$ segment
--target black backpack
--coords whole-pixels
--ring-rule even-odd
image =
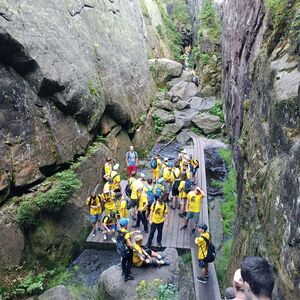
[[[131,185],[132,185],[134,180],[132,180],[132,181],[129,185],[129,180],[128,183],[125,188],[125,194],[129,197],[130,197],[132,192]]]
[[[130,251],[126,243],[125,238],[125,234],[123,232],[119,231],[118,230],[118,235],[116,241],[116,249],[118,253],[122,258],[126,257],[129,253]]]
[[[207,248],[207,256],[205,257],[205,261],[208,263],[214,262],[215,258],[216,258],[216,254],[215,247],[212,242],[211,242],[206,238],[207,237],[201,236],[204,240],[206,242]]]

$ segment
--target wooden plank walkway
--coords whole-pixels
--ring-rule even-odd
[[[197,300],[220,300],[221,298],[218,282],[214,265],[213,263],[209,263],[209,279],[207,284],[203,284],[197,281],[196,277],[200,275],[200,269],[198,266],[198,247],[195,245],[194,240],[191,240],[191,249],[192,257],[193,273],[195,288],[195,294]],[[205,163],[204,150],[202,142],[200,137],[193,133],[190,133],[192,137],[195,146],[191,149],[187,149],[187,152],[199,159],[200,167],[197,173],[197,183],[203,190],[207,196],[206,174],[205,169]],[[205,197],[202,202],[202,208],[200,214],[200,222],[207,224],[209,228],[208,208],[207,197]],[[213,239],[213,232],[212,237]]]
[[[189,250],[190,248],[190,235],[185,233],[185,230],[179,230],[184,224],[184,219],[178,217],[179,210],[173,210],[169,208],[168,225],[164,224],[162,240],[162,244],[163,248],[170,247],[175,248],[180,251]],[[91,232],[86,240],[85,244],[85,248],[108,249],[115,249],[114,243],[109,239],[105,241],[103,239],[103,234],[97,233],[94,238]],[[143,226],[141,223],[140,229],[144,237],[144,245],[147,242],[149,234],[143,232]],[[137,228],[132,228],[133,222],[132,219],[129,224],[129,231],[139,230]],[[157,245],[156,240],[157,233],[156,231],[152,244],[155,249]],[[121,185],[122,187],[122,191],[124,194],[125,187],[128,181],[122,181]],[[149,231],[150,233],[150,224],[149,226]]]
[[[173,210],[169,209],[169,222],[168,226],[165,225],[163,230],[162,247],[171,247],[176,248],[179,252],[191,250],[194,283],[196,300],[220,300],[221,297],[216,274],[214,265],[213,263],[209,264],[209,279],[207,284],[199,283],[195,278],[200,275],[200,270],[198,266],[198,261],[197,257],[198,249],[194,242],[196,235],[190,236],[191,228],[191,221],[188,229],[180,231],[180,228],[183,226],[184,220],[178,217],[179,210]],[[200,167],[196,177],[197,183],[207,195],[205,165],[204,150],[200,137],[193,133],[190,133],[194,143],[194,147],[189,146],[185,148],[187,153],[199,159]],[[87,239],[85,244],[86,248],[109,249],[116,249],[114,244],[111,240],[103,241],[103,234],[97,234],[94,238],[91,232]],[[202,202],[202,209],[200,213],[200,222],[207,224],[209,228],[208,208],[207,197],[205,197]],[[148,238],[148,233],[143,233],[144,237],[144,243],[146,243]],[[122,181],[122,190],[124,193],[126,181]],[[132,228],[132,220],[129,225],[129,231],[137,230]],[[156,245],[156,233],[153,240],[154,249]],[[141,229],[143,227],[141,223]]]

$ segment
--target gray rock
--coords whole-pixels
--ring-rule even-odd
[[[190,107],[190,106],[189,102],[185,101],[177,101],[179,102],[175,103],[175,108],[179,110],[182,110]]]
[[[172,87],[176,84],[183,81],[187,82],[191,82],[193,76],[191,72],[192,71],[184,70],[183,69],[182,75],[178,78],[174,78],[170,81],[166,83],[167,87],[171,88]]]
[[[213,234],[214,245],[218,251],[221,248],[223,239],[223,227],[222,220],[221,203],[222,199],[217,198],[219,197],[214,197],[214,200],[209,203],[209,219],[210,229]]]
[[[190,127],[192,119],[197,115],[197,111],[189,109],[188,109],[184,111],[175,111],[176,123],[181,123],[184,129],[185,128]]]
[[[217,91],[216,88],[209,85],[207,85],[203,87],[201,91],[201,96],[206,97],[208,97],[215,96]]]
[[[154,79],[157,84],[164,84],[168,81],[175,77],[179,77],[181,75],[183,66],[179,63],[166,58],[161,58],[163,59],[150,59],[149,61],[150,69],[152,73]]]
[[[189,99],[190,98],[200,94],[199,93],[198,89],[195,84],[181,81],[173,86],[170,91],[171,94],[172,92],[172,97],[178,97],[182,100],[184,101],[188,101]]]
[[[113,128],[118,124],[106,114],[103,114],[100,120],[101,133],[105,135],[107,135],[112,129]]]
[[[170,264],[169,266],[164,266],[160,268],[134,268],[133,270],[135,279],[131,281],[125,283],[121,275],[121,266],[113,266],[108,269],[101,274],[99,284],[99,291],[101,298],[106,299],[116,300],[123,299],[135,299],[136,293],[136,288],[142,280],[146,280],[147,282],[151,282],[155,279],[159,279],[166,283],[174,284],[175,286],[179,288],[180,257],[179,257],[176,249],[172,248],[167,248],[161,253],[169,260]]]
[[[216,98],[208,98],[193,97],[190,101],[190,107],[195,110],[199,111],[208,110],[215,106],[216,100]]]
[[[191,139],[191,137],[189,133],[185,131],[184,132],[180,132],[176,137],[176,141],[181,144],[184,145],[186,145]]]
[[[212,133],[222,128],[222,123],[219,117],[208,113],[201,113],[193,118],[192,121],[193,124],[200,129],[206,134]]]
[[[271,62],[271,68],[280,71],[284,71],[284,70],[288,71],[289,70],[297,67],[298,63],[296,60],[290,60],[289,61],[290,57],[287,52],[285,55],[280,58],[275,60]]]
[[[48,290],[41,295],[37,297],[37,299],[42,300],[75,300],[78,298],[72,295],[67,287],[63,285],[58,285]],[[32,299],[34,298],[31,298],[28,300]]]
[[[155,97],[157,101],[158,100],[161,101],[165,99],[165,92],[159,92],[159,91],[155,93]]]
[[[162,110],[158,109],[160,110],[155,110],[154,113],[155,114],[164,122],[167,123],[174,123],[175,121],[175,117],[174,115],[163,110]]]
[[[168,124],[165,125],[161,134],[162,136],[173,135],[179,132],[182,128],[182,125],[179,121],[178,123]]]
[[[165,95],[165,99],[171,101],[172,97],[172,94],[169,92],[168,91]]]
[[[174,109],[174,105],[172,104],[173,103],[167,100],[163,100],[159,102],[155,102],[154,105],[157,108],[162,109],[168,111],[173,111]]]

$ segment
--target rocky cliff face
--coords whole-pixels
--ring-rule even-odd
[[[153,85],[148,63],[146,40],[143,33],[143,21],[139,0],[126,1],[120,0],[20,1],[0,0],[0,157],[0,183],[1,225],[0,240],[1,264],[0,271],[29,257],[39,258],[41,262],[51,263],[71,253],[75,241],[82,231],[84,221],[83,200],[95,187],[101,175],[101,170],[106,156],[111,155],[121,161],[132,140],[136,146],[146,147],[142,137],[146,129],[150,141],[153,137],[154,127],[150,116],[146,117],[153,91]],[[37,230],[24,234],[16,222],[16,213],[20,199],[11,200],[10,196],[17,195],[34,190],[34,186],[59,170],[67,168],[79,156],[85,157],[85,161],[80,164],[76,171],[83,184],[56,219],[44,217]],[[87,148],[98,135],[105,136],[107,145],[97,144],[91,155],[86,155]]]
[[[245,255],[262,255],[268,258],[274,266],[277,280],[274,295],[274,299],[299,299],[299,250],[300,246],[299,227],[299,204],[300,144],[299,133],[299,84],[300,80],[299,63],[299,4],[294,1],[287,1],[275,7],[269,7],[262,1],[227,1],[224,12],[223,51],[223,88],[227,126],[234,151],[239,181],[239,202],[238,221],[235,229],[234,242],[229,277]]]
[[[1,154],[2,158],[0,188],[2,198],[9,193],[10,188],[18,188],[30,185],[42,179],[58,167],[73,160],[76,155],[81,155],[96,133],[100,133],[98,129],[101,116],[105,112],[125,128],[136,122],[139,115],[147,110],[149,106],[152,88],[147,58],[145,41],[141,29],[143,24],[138,0],[126,2],[122,1],[70,1],[64,2],[52,0],[46,4],[41,1],[1,1],[0,33],[1,47],[0,53],[1,73]]]

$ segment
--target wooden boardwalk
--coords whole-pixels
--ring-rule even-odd
[[[168,221],[168,225],[164,224],[162,240],[162,246],[175,248],[180,251],[189,250],[190,248],[190,235],[191,227],[190,230],[179,230],[184,224],[184,219],[178,217],[179,210],[173,210],[169,208]],[[103,234],[97,233],[94,238],[91,231],[88,237],[85,244],[85,248],[110,249],[115,249],[114,243],[109,239],[105,241],[103,239]],[[149,233],[144,233],[143,230],[143,225],[141,224],[140,228],[132,228],[132,224],[136,223],[131,220],[129,226],[129,231],[141,230],[144,237],[144,245],[147,242]],[[156,240],[157,233],[156,231],[152,244],[155,249],[157,245]],[[127,181],[122,181],[122,192],[124,192]],[[149,231],[150,233],[150,224],[149,226]]]
[[[220,300],[221,298],[216,274],[214,264],[209,264],[209,279],[207,284],[202,284],[197,281],[196,277],[200,275],[200,270],[198,266],[198,261],[197,257],[198,249],[194,242],[196,235],[190,236],[191,228],[191,223],[187,230],[180,230],[184,223],[184,219],[178,217],[179,210],[173,210],[169,209],[169,225],[164,225],[162,243],[162,247],[171,247],[176,248],[179,252],[188,251],[190,250],[192,255],[192,262],[194,283],[196,300]],[[197,183],[207,195],[206,178],[205,167],[204,150],[200,137],[193,133],[190,133],[194,142],[194,146],[185,147],[187,153],[199,159],[200,167],[196,175]],[[114,244],[111,240],[103,241],[103,234],[98,233],[94,238],[91,232],[86,241],[86,248],[109,249],[116,249]],[[207,196],[202,200],[202,208],[200,214],[200,222],[209,225]],[[147,241],[148,237],[148,233],[143,233],[144,237],[144,245]],[[156,232],[152,243],[155,249],[156,243]],[[126,181],[122,181],[122,191],[124,192]],[[137,230],[130,227],[133,225],[131,220],[129,227],[130,231]],[[142,223],[140,229],[143,229]]]

